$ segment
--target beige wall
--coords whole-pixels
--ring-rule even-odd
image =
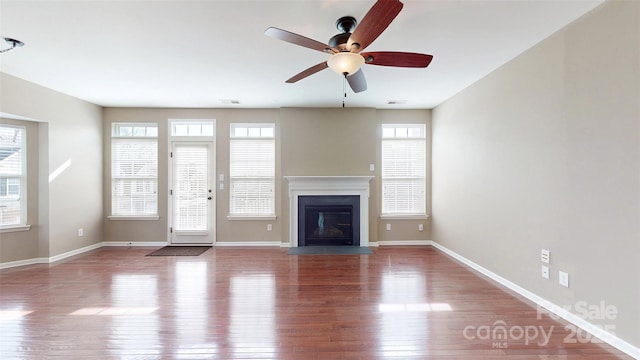
[[[102,242],[167,242],[167,197],[159,196],[160,219],[156,221],[131,221],[109,220],[110,208],[110,127],[113,122],[156,122],[159,126],[159,193],[168,192],[167,167],[168,142],[167,137],[168,119],[215,119],[217,128],[216,149],[217,174],[228,176],[229,124],[237,122],[272,122],[276,124],[276,220],[262,221],[228,220],[228,194],[226,186],[224,190],[217,189],[216,236],[218,242],[238,242],[259,241],[288,243],[288,194],[283,175],[372,175],[370,241],[426,240],[430,238],[429,221],[424,219],[425,231],[417,232],[417,220],[384,220],[393,224],[393,231],[378,235],[382,223],[379,217],[380,123],[426,123],[429,129],[431,112],[426,110],[324,109],[158,109],[102,108],[2,73],[2,100],[0,112],[32,119],[34,137],[29,135],[29,146],[37,145],[32,152],[38,155],[30,179],[37,184],[30,195],[37,194],[36,210],[30,209],[30,221],[34,222],[30,231],[1,234],[0,263],[52,257]],[[50,183],[48,175],[63,169]],[[78,228],[84,228],[84,237],[77,237]],[[273,224],[273,231],[267,231],[267,223]],[[373,173],[368,170],[372,162],[376,169]]]
[[[38,257],[51,257],[101,242],[102,233],[102,120],[100,107],[14,77],[0,72],[0,113],[32,119],[39,122],[37,136],[27,141],[38,141],[38,211],[37,224],[33,224],[30,231],[3,236],[19,239],[33,238],[31,231],[37,232],[38,243],[34,245],[32,241],[16,242],[11,250],[5,248],[2,254],[8,254],[9,258],[2,257],[2,261],[16,261],[31,258],[36,246]],[[69,165],[56,178],[49,182],[48,176],[65,164]],[[84,237],[78,237],[76,231],[80,228],[84,228]]]
[[[156,122],[159,126],[159,174],[167,174],[168,148],[167,131],[168,119],[216,119],[216,162],[217,174],[224,174],[228,179],[229,167],[229,124],[247,122],[272,122],[276,124],[276,220],[228,220],[229,199],[227,187],[223,190],[217,189],[216,230],[216,240],[220,242],[289,242],[288,205],[288,188],[283,176],[296,175],[373,175],[370,205],[370,241],[378,241],[379,213],[379,192],[380,124],[384,122],[397,123],[426,123],[430,129],[430,110],[411,110],[383,111],[372,109],[197,109],[153,109],[107,108],[104,112],[104,164],[110,164],[110,127],[113,122]],[[159,221],[104,220],[104,241],[131,242],[162,242],[167,240],[167,197],[159,196]],[[395,224],[393,231],[385,233],[381,240],[428,240],[430,235],[428,220],[384,220]],[[159,194],[166,194],[168,190],[167,176],[159,176]],[[104,196],[104,213],[110,214],[110,189],[106,186]],[[105,165],[104,184],[110,184],[110,169]],[[418,222],[425,223],[425,231],[418,232]],[[377,171],[369,172],[369,166],[373,162]],[[267,224],[273,224],[273,231],[267,232]]]
[[[369,171],[369,164],[376,162],[376,113],[375,109],[298,109],[288,108],[282,110],[280,129],[283,176],[367,176],[376,175]],[[369,242],[377,241],[375,204],[378,195],[370,190],[369,209]],[[288,185],[284,179],[281,203],[284,207],[283,216],[284,229],[289,229],[289,206]],[[283,242],[289,243],[290,235],[286,230]],[[370,181],[371,190],[375,188],[378,178]]]
[[[105,218],[104,242],[166,242],[168,238],[168,197],[162,194],[168,194],[168,129],[169,119],[216,119],[216,173],[225,175],[225,186],[224,190],[216,189],[216,242],[235,242],[260,241],[277,242],[282,238],[280,215],[275,221],[228,220],[229,199],[227,186],[229,169],[229,123],[265,122],[278,124],[279,109],[151,109],[129,108],[105,108],[104,113],[104,164],[111,164],[110,139],[111,124],[115,122],[150,122],[157,123],[159,127],[158,152],[159,156],[158,170],[159,174],[158,187],[159,197],[158,209],[160,218],[156,221],[109,220]],[[104,191],[104,212],[108,216],[111,212],[110,168],[105,165],[104,181],[106,185]],[[280,178],[279,161],[276,162],[276,178]],[[273,224],[273,231],[267,232],[267,223]],[[280,205],[276,200],[276,213],[279,213]],[[276,182],[276,192],[280,193],[280,185]]]
[[[514,283],[558,305],[575,307],[578,302],[597,305],[602,301],[617,308],[616,318],[588,318],[592,323],[603,326],[614,326],[616,335],[635,346],[640,345],[640,159],[640,1],[614,1],[607,3],[528,51],[436,108],[433,115],[433,240]],[[540,277],[540,251],[543,247],[551,251],[551,280]],[[570,273],[570,288],[558,286],[558,270]]]

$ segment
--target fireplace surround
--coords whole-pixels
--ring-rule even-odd
[[[289,190],[289,225],[290,247],[304,246],[304,239],[302,244],[300,243],[299,228],[299,205],[300,197],[317,196],[357,196],[359,201],[359,214],[357,223],[359,235],[359,244],[351,244],[354,246],[369,247],[369,205],[370,181],[374,176],[285,176],[288,182]]]

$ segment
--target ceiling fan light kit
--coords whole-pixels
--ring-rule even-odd
[[[403,8],[403,4],[398,0],[377,0],[358,25],[356,19],[350,16],[341,17],[336,22],[336,27],[342,32],[332,37],[327,44],[278,28],[270,27],[265,30],[265,35],[300,46],[330,54],[328,60],[312,66],[295,75],[285,82],[294,83],[329,67],[335,72],[344,76],[353,91],[357,93],[367,89],[366,81],[361,66],[365,64],[383,66],[413,68],[426,68],[430,63],[432,59],[431,55],[415,53],[386,51],[360,53],[376,39],[390,24]]]
[[[335,72],[342,75],[349,75],[353,74],[359,70],[362,64],[364,64],[365,60],[361,55],[355,53],[349,52],[339,52],[330,56],[327,62],[328,66]]]

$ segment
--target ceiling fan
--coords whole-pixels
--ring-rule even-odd
[[[353,91],[357,93],[367,89],[366,80],[360,66],[366,64],[384,66],[418,68],[426,68],[434,56],[425,54],[405,52],[386,51],[370,52],[361,52],[375,40],[390,24],[403,8],[403,4],[398,0],[378,0],[365,15],[358,26],[356,19],[350,16],[341,17],[336,23],[336,27],[342,32],[332,37],[327,44],[282,29],[271,27],[265,30],[265,35],[297,45],[330,54],[328,60],[313,66],[295,75],[286,81],[286,83],[294,83],[328,67],[345,77]]]

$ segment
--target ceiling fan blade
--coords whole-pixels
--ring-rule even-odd
[[[386,29],[399,13],[404,6],[399,0],[378,0],[362,19],[351,35],[347,43],[347,48],[352,52],[359,52],[363,50],[369,45]]]
[[[347,75],[347,80],[350,86],[355,93],[358,93],[366,90],[367,89],[367,85],[365,77],[363,72],[361,68],[358,71],[351,75]]]
[[[368,64],[384,66],[420,68],[424,68],[428,66],[432,60],[433,56],[431,55],[415,53],[403,52],[382,51],[380,52],[373,52],[361,53],[360,55],[365,58],[365,63]]]
[[[273,27],[270,27],[265,30],[265,35],[287,42],[297,45],[326,53],[330,53],[337,52],[328,45],[320,42],[288,31]]]
[[[326,61],[321,63],[320,63],[309,68],[303,71],[287,80],[286,79],[286,83],[294,83],[298,81],[316,73],[327,68],[328,66]]]

